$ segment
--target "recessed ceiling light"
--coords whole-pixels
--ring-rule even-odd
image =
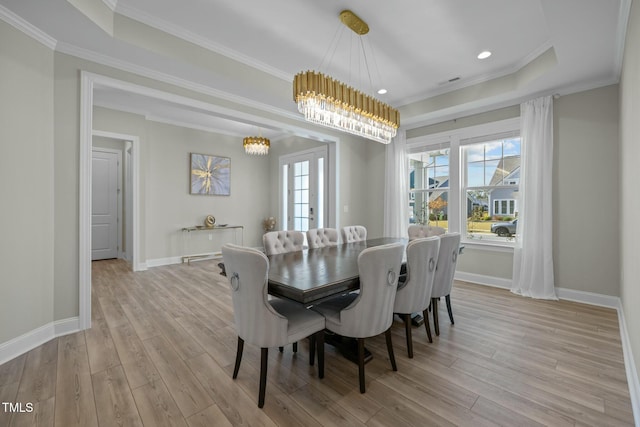
[[[383,88],[381,89],[379,89],[377,93],[380,94],[386,94],[387,92],[387,90]]]
[[[484,51],[479,54],[478,54],[477,58],[480,59],[485,59],[491,56],[493,54],[489,51]]]

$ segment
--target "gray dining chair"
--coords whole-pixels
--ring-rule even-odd
[[[411,313],[422,312],[426,331],[429,342],[433,342],[428,317],[428,309],[430,304],[440,243],[440,237],[435,236],[426,238],[420,238],[409,242],[406,249],[406,281],[399,283],[393,309],[394,313],[400,315],[405,324],[405,328],[408,356],[413,359],[413,347],[411,325]]]
[[[276,231],[268,232],[263,235],[263,245],[266,255],[271,255],[298,251],[302,251],[304,248],[304,235],[302,232],[293,230],[283,230],[281,231]]]
[[[393,370],[397,371],[393,350],[391,335],[391,327],[393,320],[393,307],[396,294],[399,273],[403,257],[404,245],[400,243],[381,245],[365,249],[358,255],[358,266],[360,282],[360,292],[356,294],[348,294],[329,299],[310,308],[325,316],[326,322],[326,328],[333,333],[346,337],[357,338],[360,393],[365,393],[364,339],[385,333],[388,353]]]
[[[343,243],[349,243],[354,242],[363,241],[367,239],[367,230],[364,226],[356,225],[351,226],[346,226],[341,229],[341,235]]]
[[[242,357],[245,342],[261,347],[260,380],[258,406],[263,407],[265,398],[268,352],[268,347],[280,347],[307,337],[312,337],[310,345],[310,364],[314,365],[315,350],[318,354],[318,377],[324,378],[324,338],[325,318],[316,312],[307,309],[304,305],[285,299],[268,300],[267,296],[269,261],[263,253],[257,250],[226,243],[221,249],[228,279],[231,287],[236,332],[238,336],[237,349],[233,378],[237,378]]]
[[[321,228],[317,229],[310,229],[306,232],[307,236],[307,241],[309,248],[319,248],[329,246],[336,246],[338,243],[338,231],[333,228]]]
[[[440,247],[437,262],[431,301],[434,323],[435,334],[439,336],[438,304],[440,297],[444,296],[451,324],[455,324],[452,312],[450,296],[451,291],[460,248],[460,241],[461,237],[459,233],[446,233],[440,237]]]
[[[446,229],[437,226],[423,225],[417,224],[413,224],[408,227],[408,232],[409,240],[420,238],[436,236],[442,235],[446,233]]]

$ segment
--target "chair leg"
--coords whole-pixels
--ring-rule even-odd
[[[434,323],[434,327],[436,336],[439,336],[439,332],[438,309],[438,302],[439,298],[432,298],[432,308]]]
[[[259,392],[258,407],[261,408],[264,406],[265,395],[266,385],[267,367],[268,357],[268,348],[261,348],[261,356],[260,379],[260,385]]]
[[[393,371],[397,371],[397,367],[394,355],[393,347],[392,345],[391,326],[385,333],[387,347],[388,353],[392,367]]]
[[[315,344],[316,349],[318,354],[318,375],[320,379],[324,378],[324,331],[319,331],[321,332],[316,333]]]
[[[446,304],[450,320],[452,325],[454,324],[454,319],[452,313],[451,304],[450,295],[445,296]]]
[[[409,358],[413,358],[412,332],[411,329],[411,314],[403,314],[402,317],[404,321],[405,325],[406,342],[407,346],[408,356]]]
[[[299,343],[295,342],[293,344],[293,352],[296,353],[297,353],[298,348],[298,344]]]
[[[235,365],[233,375],[233,379],[236,379],[238,374],[242,357],[243,352],[243,348],[244,342],[242,338],[238,337],[237,347],[237,351]]]
[[[365,373],[364,368],[365,370],[364,353],[364,338],[357,338],[358,356],[359,379],[360,391],[361,393],[365,393]]]
[[[309,366],[313,366],[315,362],[315,358],[316,346],[317,345],[316,340],[316,335],[318,334],[314,334],[309,337]]]
[[[428,313],[428,309],[426,309],[423,311],[423,315],[425,327],[429,342],[432,343],[433,343],[432,337],[429,320]]]

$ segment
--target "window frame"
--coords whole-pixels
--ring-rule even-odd
[[[516,240],[506,242],[469,239],[466,232],[466,216],[461,207],[462,205],[463,191],[466,195],[464,162],[462,146],[516,136],[521,136],[520,127],[520,116],[508,119],[500,120],[479,125],[475,125],[413,138],[407,140],[407,166],[409,162],[409,154],[440,149],[449,148],[449,175],[448,232],[461,232],[461,242],[468,246],[498,250],[512,251]],[[411,190],[407,187],[407,191],[411,194]],[[521,149],[521,159],[523,154]]]

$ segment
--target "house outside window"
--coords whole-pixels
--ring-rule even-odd
[[[485,246],[513,246],[516,238],[520,175],[521,144],[519,128],[519,118],[515,118],[422,137],[408,143],[409,181],[409,222],[443,227],[450,232],[461,232],[463,242]]]
[[[467,239],[502,242],[512,240],[516,232],[505,234],[500,236],[493,232],[491,226],[497,223],[510,222],[517,218],[517,198],[519,187],[519,182],[521,159],[521,143],[519,135],[492,139],[485,141],[462,145],[463,194],[467,194],[467,199],[472,202],[466,213],[466,220],[462,223]]]
[[[409,154],[409,210],[410,214],[409,222],[415,224],[428,224],[448,229],[449,176],[449,148],[438,149],[418,152]]]

